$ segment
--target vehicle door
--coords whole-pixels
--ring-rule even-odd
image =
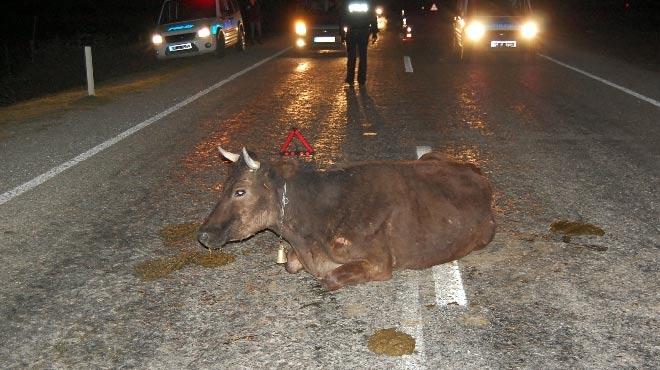
[[[233,45],[237,42],[238,36],[238,32],[239,20],[235,9],[230,0],[218,0],[219,2],[220,14],[222,21],[226,44],[228,46]]]

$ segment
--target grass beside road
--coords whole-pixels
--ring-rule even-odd
[[[74,89],[22,102],[6,107],[0,107],[0,127],[12,123],[23,123],[46,115],[63,113],[72,109],[83,108],[108,103],[117,97],[125,94],[146,91],[185,71],[187,66],[175,65],[170,65],[152,71],[137,74],[100,84],[95,90],[96,96],[88,96],[86,90]]]

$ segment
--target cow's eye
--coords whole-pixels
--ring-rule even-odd
[[[239,189],[241,190],[236,190],[234,194],[234,196],[239,197],[241,197],[246,194],[245,190]]]

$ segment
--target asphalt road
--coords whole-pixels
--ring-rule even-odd
[[[223,59],[196,58],[189,68],[148,90],[25,123],[0,127],[0,368],[340,368],[531,368],[658,368],[660,355],[659,252],[660,75],[609,58],[582,52],[555,38],[534,61],[501,54],[463,65],[448,60],[447,39],[439,17],[412,19],[416,39],[403,43],[391,27],[370,50],[367,88],[343,86],[345,60],[343,52],[299,56],[289,51],[287,38],[274,39],[243,54],[231,53]],[[236,261],[214,269],[191,264],[162,278],[146,279],[138,272],[143,263],[203,249],[187,231],[201,222],[211,209],[228,167],[217,155],[217,145],[237,152],[244,145],[263,160],[277,159],[279,148],[291,127],[298,127],[318,152],[309,162],[321,168],[356,160],[414,158],[416,146],[429,146],[456,158],[478,163],[496,188],[497,236],[487,248],[461,259],[454,270],[451,265],[420,271],[398,271],[391,281],[363,284],[326,294],[309,274],[289,275],[274,261],[279,239],[269,231],[225,248]],[[380,329],[393,327],[412,336],[417,343],[413,354],[400,357],[373,354],[366,345],[370,336]],[[564,237],[549,230],[557,220],[579,221],[601,228],[605,234]]]

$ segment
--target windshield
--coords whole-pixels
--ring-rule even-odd
[[[308,13],[319,14],[319,15],[328,14],[333,14],[338,12],[338,0],[298,0],[297,6],[299,10],[302,10]]]
[[[216,16],[215,0],[168,0],[163,3],[160,24],[165,24],[204,18],[212,18]]]
[[[527,1],[521,0],[468,0],[468,15],[512,16],[523,15],[528,11]]]

